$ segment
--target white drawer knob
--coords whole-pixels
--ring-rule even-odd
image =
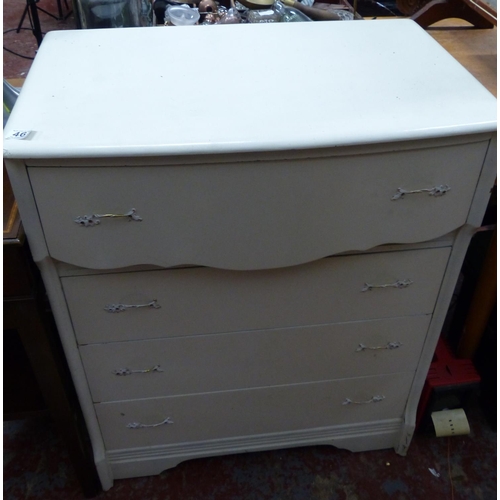
[[[146,373],[157,372],[161,372],[165,371],[160,368],[160,365],[157,365],[153,367],[148,369],[142,370],[132,370],[128,368],[123,368],[112,371],[115,375],[122,376],[130,375],[136,373]]]
[[[390,342],[385,345],[386,346],[369,347],[364,345],[361,342],[356,350],[356,352],[358,352],[366,350],[381,350],[386,349],[391,350],[396,349],[402,346],[403,345],[399,342]]]
[[[392,196],[391,200],[395,201],[400,199],[405,197],[404,196],[408,194],[413,194],[426,193],[432,196],[442,196],[451,189],[448,185],[440,185],[431,188],[415,190],[406,190],[402,188],[398,188],[397,193]]]
[[[375,395],[377,396],[373,396],[370,400],[364,401],[352,401],[351,399],[347,398],[345,400],[342,404],[344,405],[355,404],[367,404],[380,402],[385,399],[385,396],[381,395]]]
[[[135,208],[132,208],[130,211],[124,214],[96,214],[80,216],[75,219],[74,218],[74,222],[80,225],[85,227],[89,227],[94,226],[100,224],[100,218],[127,218],[131,221],[142,221],[142,219],[137,213]]]
[[[161,422],[154,424],[144,424],[136,422],[134,422],[127,424],[127,428],[133,429],[146,428],[151,428],[156,427],[167,424],[171,424],[175,423],[169,418],[171,417],[167,417],[166,419]]]
[[[125,311],[129,309],[140,308],[153,308],[157,309],[161,308],[156,299],[148,303],[144,304],[133,305],[125,304],[109,304],[104,307],[104,310],[111,313],[116,313]]]
[[[361,291],[364,292],[369,291],[375,288],[396,288],[400,289],[405,288],[413,284],[413,281],[409,279],[405,279],[403,280],[399,280],[393,283],[388,284],[376,285],[365,283],[365,284]]]

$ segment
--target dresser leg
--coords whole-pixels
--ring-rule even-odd
[[[415,425],[409,425],[405,423],[403,426],[399,440],[399,441],[395,448],[396,453],[401,456],[406,456],[415,430]]]

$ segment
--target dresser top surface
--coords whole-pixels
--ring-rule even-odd
[[[408,20],[296,23],[61,31],[48,33],[37,55],[5,130],[4,156],[8,158],[67,158],[211,154],[315,148],[425,139],[496,131],[496,100],[485,88],[417,24]],[[32,131],[24,141],[8,138],[14,130]]]

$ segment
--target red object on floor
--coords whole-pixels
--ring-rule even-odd
[[[418,429],[432,393],[436,389],[449,389],[458,388],[462,386],[479,383],[481,379],[471,360],[467,359],[457,359],[452,353],[450,349],[442,338],[440,338],[437,345],[433,361],[430,366],[429,370],[419,404],[416,419],[416,428]]]

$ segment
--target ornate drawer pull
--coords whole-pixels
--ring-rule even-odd
[[[344,405],[355,404],[367,404],[380,402],[385,399],[385,396],[381,395],[375,395],[377,396],[373,396],[370,400],[358,402],[359,401],[352,401],[351,399],[347,398],[345,400],[342,404]]]
[[[132,208],[130,211],[124,214],[96,214],[80,216],[75,219],[74,218],[74,222],[80,225],[85,227],[94,226],[100,224],[100,218],[123,218],[125,217],[129,219],[129,221],[142,221],[143,219],[136,213],[136,209]]]
[[[167,424],[171,424],[175,423],[169,418],[171,417],[167,417],[166,419],[161,422],[154,424],[144,424],[136,422],[134,422],[127,424],[127,428],[131,429],[146,428],[151,428],[156,427]]]
[[[381,285],[374,285],[366,283],[365,284],[361,291],[364,292],[372,290],[374,288],[386,288],[391,287],[400,289],[405,288],[413,284],[413,281],[409,279],[405,279],[403,280],[399,280],[394,283]]]
[[[358,352],[366,350],[381,350],[386,349],[391,350],[396,349],[402,346],[403,345],[399,342],[390,342],[385,345],[386,346],[369,347],[364,345],[361,342],[356,350],[356,352]]]
[[[153,367],[148,369],[142,370],[132,370],[128,368],[125,368],[114,370],[113,374],[120,376],[130,375],[136,373],[150,373],[155,371],[157,372],[161,372],[165,371],[160,368],[160,365],[157,365]]]
[[[161,308],[156,299],[148,303],[136,305],[118,304],[110,304],[105,306],[104,308],[107,312],[114,313],[122,312],[134,308],[154,308],[156,309]]]
[[[415,190],[406,190],[402,188],[398,188],[397,193],[390,199],[394,201],[399,199],[404,198],[405,195],[410,194],[427,193],[431,196],[442,196],[451,189],[448,185],[440,185],[431,188]]]

